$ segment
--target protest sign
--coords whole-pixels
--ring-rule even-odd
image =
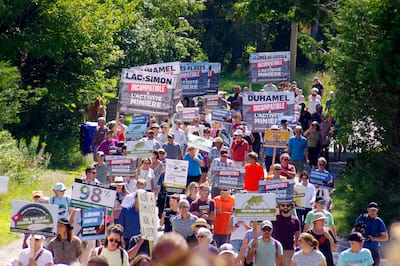
[[[139,140],[137,141],[127,141],[127,150],[130,156],[132,156],[135,158],[142,158],[151,157],[153,150],[153,142],[150,140]]]
[[[305,207],[305,187],[294,186],[294,200],[296,208],[304,209]]]
[[[113,208],[115,203],[116,195],[116,188],[109,185],[80,179],[75,179],[75,181],[73,184],[71,198],[71,206],[77,208],[83,209],[92,208],[101,208],[106,207]]]
[[[4,194],[8,193],[8,187],[9,177],[5,176],[0,176],[0,194]]]
[[[199,118],[200,112],[198,107],[184,107],[179,109],[179,117],[182,121],[187,122],[192,122],[194,118]]]
[[[133,114],[168,115],[172,112],[173,94],[174,88],[176,87],[177,81],[176,76],[173,76],[164,74],[147,72],[134,69],[123,69],[121,77],[121,86],[119,94],[119,100],[118,102],[119,112],[127,114]]]
[[[232,167],[222,167],[216,171],[213,171],[214,176],[212,177],[213,183],[213,187],[222,188],[243,189],[244,185],[244,171],[245,170]]]
[[[287,131],[274,130],[266,129],[264,135],[264,147],[286,148],[290,135],[291,134]]]
[[[220,78],[221,76],[221,64],[219,63],[209,63],[208,72],[208,80],[207,93],[210,94],[216,94],[218,91]]]
[[[266,180],[265,191],[271,193],[275,193],[276,195],[276,202],[281,203],[289,202],[289,203],[293,202],[294,196],[294,180],[290,179],[286,180]]]
[[[147,129],[147,124],[130,124],[126,133],[125,132],[125,136],[126,140],[135,140],[144,137],[146,129]]]
[[[161,73],[169,75],[173,75],[176,76],[177,80],[177,85],[174,89],[174,91],[173,96],[174,100],[181,99],[182,95],[182,88],[180,80],[180,64],[180,61],[170,62],[155,64],[141,66],[137,66],[130,69],[136,69],[147,72],[157,73]]]
[[[144,114],[142,115],[136,115],[132,116],[132,124],[148,124],[149,119],[150,121],[150,116],[145,114]]]
[[[247,127],[253,131],[262,132],[267,129],[274,125],[278,124],[278,118],[284,115],[293,115],[294,113],[295,98],[293,92],[248,92],[242,94],[243,100],[243,120],[246,124]]]
[[[334,185],[334,175],[327,171],[321,171],[314,169],[310,171],[310,183],[317,185],[321,188],[325,188],[330,190],[333,189]]]
[[[169,187],[186,188],[187,175],[188,171],[188,161],[182,160],[166,159],[165,173],[164,184],[165,187]]]
[[[107,170],[107,176],[134,176],[135,174],[135,169],[133,165],[133,158],[124,156],[111,155],[107,155],[106,157],[105,155],[105,159]]]
[[[220,109],[216,108],[218,109],[212,109],[211,116],[212,114],[212,121],[222,122],[227,120],[230,116],[230,111],[228,110]]]
[[[276,219],[276,195],[273,193],[235,193],[235,205],[234,216],[239,219],[257,221],[262,221],[267,219],[272,221]]]
[[[212,94],[214,95],[205,95],[204,98],[204,105],[205,107],[210,109],[219,108],[221,106],[222,102],[222,96],[217,94]]]
[[[81,223],[82,226],[80,238],[84,240],[105,239],[106,214],[105,208],[92,208],[90,209],[86,209],[82,210],[82,214]]]
[[[209,62],[181,62],[180,66],[181,74],[180,73],[183,96],[195,96],[206,95],[208,88],[208,76]]]
[[[21,201],[12,201],[12,210],[10,231],[15,232],[33,234],[37,234],[49,236],[54,236],[56,235],[58,216],[59,206],[51,204],[34,203]]]
[[[213,145],[213,141],[211,139],[207,139],[196,135],[190,134],[188,136],[187,142],[187,146],[192,145],[198,149],[209,153],[210,152]]]
[[[141,237],[144,239],[154,241],[158,238],[158,220],[156,208],[156,203],[155,196],[153,192],[139,191],[138,194],[139,216],[140,220],[140,225]]]
[[[253,53],[249,55],[250,81],[250,83],[261,83],[271,81],[288,81],[290,78],[290,51],[281,51],[279,52],[269,52]]]

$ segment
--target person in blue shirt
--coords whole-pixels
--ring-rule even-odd
[[[360,232],[353,232],[349,235],[348,239],[351,247],[343,251],[340,255],[336,266],[346,266],[350,265],[365,266],[370,266],[374,264],[374,261],[372,257],[371,252],[367,249],[363,247],[363,243],[365,239]]]
[[[374,261],[374,266],[379,266],[380,260],[380,242],[388,241],[388,233],[385,224],[382,219],[377,216],[378,210],[378,204],[375,202],[369,202],[367,209],[367,214],[362,214],[358,216],[353,227],[353,232],[357,231],[363,234],[364,237],[366,238],[364,242],[363,247],[370,250]]]
[[[309,164],[308,150],[307,139],[303,136],[302,135],[302,130],[301,126],[296,126],[294,130],[295,135],[289,138],[288,145],[288,153],[290,154],[291,162],[295,167],[297,171],[297,174],[301,173],[304,169],[304,163]]]
[[[195,147],[191,145],[189,145],[187,149],[187,153],[185,155],[183,159],[189,162],[188,168],[188,172],[186,188],[191,182],[198,182],[200,181],[201,173],[202,175],[201,168],[205,165],[204,163],[204,159],[203,157]]]

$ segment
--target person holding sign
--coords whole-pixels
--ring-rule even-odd
[[[192,182],[199,182],[202,173],[201,171],[201,167],[205,166],[203,157],[194,146],[190,145],[187,149],[187,153],[185,155],[183,159],[189,162],[188,171],[187,181],[186,186]]]
[[[295,188],[303,188],[304,190],[304,206],[296,206],[296,213],[300,221],[302,230],[303,230],[305,221],[307,215],[312,209],[314,202],[315,202],[316,192],[315,186],[313,184],[309,183],[309,176],[307,171],[303,171],[300,175],[299,178],[300,182],[295,184]]]
[[[281,169],[281,175],[287,177],[287,179],[294,179],[296,172],[295,166],[289,163],[290,159],[290,155],[288,153],[284,153],[280,155]]]
[[[283,260],[283,251],[282,244],[278,241],[272,238],[273,225],[269,220],[266,220],[261,223],[262,236],[251,240],[248,246],[249,253],[246,258],[246,262],[249,263],[253,261],[253,256],[256,256],[255,266],[282,266]]]
[[[29,266],[33,265],[38,266],[49,266],[53,265],[53,257],[50,251],[47,250],[43,248],[44,236],[40,235],[31,235],[30,241],[33,245],[33,246],[23,249],[20,254],[18,259],[19,265],[20,266]],[[31,252],[31,249],[33,249],[33,252]],[[30,255],[32,254],[33,256]]]

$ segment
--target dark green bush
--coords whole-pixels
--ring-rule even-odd
[[[333,212],[337,228],[340,235],[347,235],[351,229],[356,217],[361,213],[365,212],[368,202],[374,201],[379,204],[379,211],[378,215],[383,218],[387,226],[392,222],[400,218],[400,178],[399,157],[394,154],[381,151],[383,152],[368,152],[360,154],[356,154],[354,161],[349,162],[343,173],[335,186],[335,191],[333,201]]]

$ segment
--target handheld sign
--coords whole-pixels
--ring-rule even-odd
[[[284,131],[274,130],[267,129],[266,131],[265,129],[264,140],[264,147],[265,147],[286,148],[288,140],[289,140],[290,134],[288,131]]]
[[[158,219],[156,209],[156,202],[154,193],[150,192],[142,191],[138,190],[138,197],[139,213],[140,223],[141,237],[146,240],[155,241],[158,237]]]
[[[130,156],[132,156],[135,158],[140,158],[151,157],[153,150],[153,142],[150,140],[144,141],[146,140],[140,140],[138,141],[127,141],[127,150]]]
[[[272,221],[276,219],[276,194],[272,193],[236,193],[235,196],[235,206],[234,215],[239,219],[246,220],[246,219],[254,221],[262,221],[267,219]]]
[[[305,208],[305,187],[301,187],[295,186],[294,189],[294,200],[296,208],[303,209]]]
[[[187,176],[188,170],[188,166],[189,162],[184,160],[180,160],[166,159],[166,166],[165,173],[164,186],[167,187],[186,188]]]
[[[334,185],[334,175],[331,173],[327,171],[321,171],[314,169],[310,171],[310,183],[317,185],[321,188],[325,188],[330,190],[333,189]]]
[[[124,176],[134,176],[135,174],[135,169],[133,165],[133,160],[131,157],[112,155],[108,155],[104,157],[106,158],[105,159],[107,170],[107,175],[110,176],[117,176],[119,175]]]
[[[276,195],[276,202],[281,203],[285,203],[289,202],[289,203],[293,202],[294,186],[294,180],[290,179],[288,180],[266,180],[265,190],[268,192],[277,194]]]
[[[243,120],[250,129],[251,127],[253,131],[259,132],[263,132],[266,128],[270,128],[271,126],[276,124],[279,117],[286,115],[294,115],[295,97],[294,92],[247,92],[243,94]]]
[[[8,187],[9,177],[5,176],[0,176],[0,194],[7,194],[8,192]]]
[[[15,232],[33,234],[37,234],[49,236],[55,236],[57,227],[58,215],[58,211],[59,207],[57,205],[49,204],[35,203],[20,201],[13,201],[12,206],[12,211],[10,231]]]
[[[240,169],[232,167],[223,167],[218,170],[213,172],[214,175],[212,177],[213,182],[213,186],[217,187],[218,188],[222,188],[243,189],[244,185],[244,169]]]
[[[72,189],[71,200],[71,206],[82,209],[95,208],[101,208],[106,207],[113,208],[116,197],[116,188],[111,186],[107,184],[103,184],[79,179],[75,179]]]
[[[81,239],[84,240],[105,239],[106,214],[106,210],[103,208],[93,208],[89,209],[86,209],[82,210],[82,217],[81,221],[82,227]]]
[[[211,150],[213,143],[214,142],[210,139],[207,139],[202,137],[191,134],[189,134],[188,137],[187,145],[193,145],[194,147],[198,149],[209,153]]]
[[[290,51],[280,51],[278,52],[267,52],[251,53],[249,56],[250,80],[250,83],[259,83],[271,81],[286,81],[290,79]]]

